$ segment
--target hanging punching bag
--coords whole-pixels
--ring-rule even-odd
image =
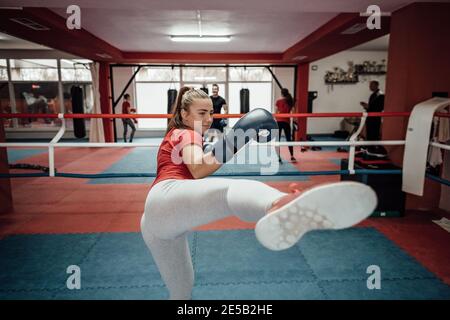
[[[167,110],[167,114],[171,114],[172,112],[173,105],[175,104],[177,96],[177,90],[175,89],[168,89],[167,95],[168,99]],[[167,119],[167,125],[170,121],[170,118]]]
[[[203,91],[207,94],[209,94],[209,90],[206,86],[203,86],[203,87],[199,89]]]
[[[72,86],[71,89],[71,93],[72,113],[75,114],[84,114],[84,110],[83,101],[84,103],[83,95],[83,91],[81,87],[79,86]],[[76,138],[83,138],[86,136],[85,121],[84,119],[73,119],[74,134]]]
[[[167,93],[168,98],[167,113],[170,114],[172,113],[172,108],[174,103],[175,103],[177,96],[177,90],[175,89],[169,89]]]
[[[248,113],[250,104],[249,101],[249,89],[245,88],[242,88],[240,91],[240,113],[243,114]]]

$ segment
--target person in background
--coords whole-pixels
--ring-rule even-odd
[[[136,129],[134,123],[137,123],[137,121],[132,121],[137,119],[124,118],[122,120],[124,128],[123,137],[124,135],[124,142],[127,142],[127,138],[128,126],[132,129],[129,142],[131,143],[133,139]],[[122,114],[131,114],[136,112],[136,109],[131,107],[130,101],[130,97],[129,93],[124,95],[124,100],[122,106]]]
[[[275,113],[291,113],[293,107],[295,103],[293,98],[288,89],[282,87],[281,92],[281,97],[276,101],[275,108]],[[282,130],[283,131],[288,142],[292,141],[292,134],[290,122],[290,118],[277,118],[277,121],[279,129],[279,139],[281,139]],[[293,146],[288,146],[291,157],[291,161],[296,162],[296,158],[294,157]],[[281,156],[279,153],[279,162],[282,162]]]
[[[380,91],[379,86],[379,82],[374,80],[370,82],[369,87],[373,94],[370,95],[368,103],[364,102],[360,102],[360,105],[368,112],[382,112],[384,109],[384,94]],[[365,124],[366,128],[366,141],[377,141],[381,139],[381,117],[368,117]],[[371,146],[367,148],[367,154],[376,156],[377,155],[384,157],[386,156],[386,150],[381,146]]]
[[[219,95],[219,88],[218,84],[213,84],[212,87],[212,94],[210,97],[211,101],[212,99],[214,114],[221,114],[222,108],[224,109],[225,114],[229,114],[229,110],[226,101],[223,97]],[[227,124],[227,120],[226,119],[214,118],[210,129],[214,129],[220,131],[222,134]],[[216,136],[216,132],[213,131],[211,134],[211,139],[214,139]]]

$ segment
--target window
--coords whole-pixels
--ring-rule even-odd
[[[219,95],[223,97],[226,101],[227,99],[227,95],[226,84],[224,83],[217,83],[219,87]],[[186,83],[183,85],[190,87],[192,87],[198,89],[202,88],[205,85],[201,83]],[[208,95],[212,96],[212,83],[208,84],[206,84],[206,88],[208,89]]]
[[[138,113],[145,114],[168,114],[168,96],[167,91],[170,89],[175,89],[179,92],[179,83],[172,83],[168,82],[164,83],[158,83],[136,82],[136,105]],[[162,129],[167,127],[167,119],[139,119],[138,126],[139,128],[154,129]]]
[[[70,114],[73,113],[72,106],[72,96],[71,91],[74,86],[81,87],[83,95],[83,111],[85,114],[92,113],[93,109],[93,90],[91,82],[92,80],[91,73],[89,67],[89,60],[81,60],[73,59],[75,60],[61,59],[60,63],[61,67],[61,78],[63,82],[63,96],[64,102],[62,107],[59,103],[59,97],[57,98],[58,104],[57,111]],[[73,129],[73,121],[66,121],[67,129]],[[90,124],[90,119],[85,119],[85,128],[89,128]]]
[[[80,60],[73,60],[61,59],[61,77],[62,81],[87,82],[91,82],[92,80],[90,71],[88,67],[88,61]]]
[[[263,108],[272,113],[272,86],[271,82],[261,83],[254,82],[252,83],[229,83],[229,99],[228,103],[230,107],[229,113],[236,114],[240,113],[240,91],[243,87],[249,89],[250,95],[249,99],[250,105],[249,111],[258,108]],[[231,118],[229,124],[231,127],[239,120],[235,118]]]
[[[198,82],[211,83],[222,82],[226,81],[226,67],[196,67],[192,66],[190,67],[183,67],[182,71],[183,75],[183,82]]]
[[[160,82],[167,82],[180,81],[180,71],[178,67],[174,67],[173,69],[169,67],[142,67],[138,74],[137,74],[135,78],[137,82],[149,81]]]
[[[0,81],[8,81],[7,67],[7,63],[6,59],[0,59]]]
[[[205,66],[188,65],[180,67],[162,67],[154,66],[142,68],[136,77],[136,105],[139,113],[159,114],[160,113],[166,114],[168,111],[167,91],[170,87],[179,90],[181,85],[185,86],[194,87],[198,89],[205,87],[208,89],[208,94],[212,95],[212,84],[217,83],[220,89],[219,94],[227,101],[230,113],[240,113],[240,89],[247,88],[250,90],[250,110],[257,108],[264,108],[272,112],[272,76],[267,68],[259,66],[250,67]],[[167,125],[167,119],[143,119],[139,121],[139,128],[165,129]],[[230,119],[229,124],[233,126],[237,119]]]
[[[58,81],[57,60],[51,59],[10,59],[11,76],[13,81]]]
[[[272,81],[272,77],[270,73],[266,67],[230,67],[229,74],[229,81],[237,81],[241,82],[254,81],[252,82],[268,81],[268,82]]]
[[[0,81],[0,113],[12,113],[12,109],[10,103],[10,98],[9,91],[8,82],[4,81]],[[4,126],[5,128],[9,128],[13,127],[13,119],[3,119]]]
[[[59,109],[58,96],[58,82],[38,82],[34,83],[30,82],[19,82],[14,84],[14,91],[17,113],[33,113],[40,114],[57,113]],[[44,119],[32,118],[22,119],[18,119],[20,127],[40,128],[47,127],[61,126],[61,120],[48,118]]]
[[[167,91],[170,89],[175,89],[178,91],[180,87],[180,67],[142,67],[136,76],[136,102],[137,112],[141,114],[168,114],[168,96]],[[165,129],[168,123],[167,119],[139,119],[137,127],[141,129]]]
[[[91,73],[87,66],[92,61],[81,59],[61,59],[60,63],[63,103],[60,102],[59,82],[58,71],[58,59],[9,59],[11,78],[8,84],[7,60],[0,59],[0,112],[9,112],[42,114],[71,113],[72,111],[70,88],[74,85],[78,85],[83,88],[85,113],[92,113],[93,105],[93,98]],[[17,127],[21,128],[44,129],[50,129],[57,130],[61,125],[61,120],[57,119],[47,118],[40,119],[31,117],[29,118],[6,122],[6,127],[13,128]],[[8,87],[9,83],[12,84],[14,96],[10,98]],[[11,99],[14,99],[16,110],[12,109]],[[70,130],[72,122],[67,120],[67,125]]]

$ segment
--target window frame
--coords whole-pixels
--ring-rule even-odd
[[[63,97],[63,85],[70,83],[76,83],[82,85],[93,85],[92,81],[86,81],[62,80],[61,65],[61,61],[65,58],[34,59],[30,58],[30,60],[56,60],[57,64],[56,68],[57,72],[57,80],[13,80],[11,72],[11,60],[19,60],[12,58],[5,58],[7,65],[7,79],[9,91],[9,96],[11,109],[12,113],[17,113],[16,98],[14,87],[15,84],[32,83],[57,83],[58,96],[59,98]],[[16,117],[13,121],[13,126],[9,128],[5,128],[5,132],[54,132],[59,130],[59,126],[51,127],[34,127],[26,128],[28,127],[19,126],[19,122]],[[60,106],[62,107],[61,112],[65,113],[64,103]],[[71,129],[67,129],[67,131],[72,131]]]
[[[115,64],[117,65],[111,65],[111,70],[113,71],[115,66],[117,67],[124,66],[132,67],[134,72],[138,66],[150,68],[162,68],[164,67],[169,68],[174,66],[179,68],[179,81],[150,81],[152,80],[138,81],[135,77],[134,82],[134,93],[135,99],[139,99],[137,97],[136,87],[138,83],[178,83],[180,88],[186,84],[195,84],[202,85],[205,83],[212,83],[216,82],[221,86],[225,86],[225,98],[227,102],[229,102],[230,92],[230,84],[235,83],[268,83],[271,87],[271,91],[272,101],[270,101],[271,111],[274,111],[273,101],[274,87],[274,79],[260,81],[252,80],[230,80],[230,68],[233,67],[261,68],[270,67],[284,67],[297,69],[297,65],[257,65],[259,64],[251,65],[223,65],[225,64],[213,65],[190,64],[180,65],[181,64],[173,65],[151,65],[145,64],[127,65]],[[183,77],[183,68],[191,68],[194,67],[202,68],[217,67],[221,67],[226,68],[226,76],[225,81],[221,80],[213,81],[186,81]],[[161,131],[167,129],[164,127],[160,128],[137,128],[138,131]],[[293,72],[296,78],[297,72]],[[297,81],[294,77],[294,83]]]

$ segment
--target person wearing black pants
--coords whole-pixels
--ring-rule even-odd
[[[283,130],[287,141],[290,142],[292,141],[291,128],[290,123],[281,121],[277,121],[279,129],[279,141],[281,138],[282,132]],[[293,146],[288,146],[292,161],[296,161],[296,160],[293,154]],[[281,163],[281,157],[279,154],[279,159]]]
[[[128,126],[132,129],[129,141],[130,143],[134,140],[133,139],[136,129],[134,123],[138,123],[136,119],[127,118],[123,118],[122,121],[124,129],[123,136],[124,138],[124,142],[127,142],[127,138]],[[124,95],[124,100],[122,106],[122,114],[128,114],[135,113],[136,109],[131,107],[130,102],[130,97],[129,93]]]
[[[282,97],[276,101],[275,113],[290,113],[294,105],[294,100],[287,88],[282,88],[281,93]],[[278,118],[277,122],[279,129],[279,139],[280,141],[282,132],[283,130],[286,138],[286,141],[291,142],[292,138],[290,122],[290,118]],[[296,158],[294,157],[293,146],[288,146],[291,157],[291,161],[295,162]],[[281,156],[279,153],[279,162],[282,162]]]
[[[379,90],[379,81],[370,81],[370,89],[373,93],[369,96],[369,103],[363,102],[360,103],[367,112],[382,112],[384,109],[384,94]],[[366,137],[367,141],[377,141],[381,139],[381,117],[368,117],[366,120]],[[372,146],[368,148],[367,147],[368,153],[378,154],[380,150],[378,149],[384,149],[377,146]],[[382,154],[384,155],[384,151]]]

